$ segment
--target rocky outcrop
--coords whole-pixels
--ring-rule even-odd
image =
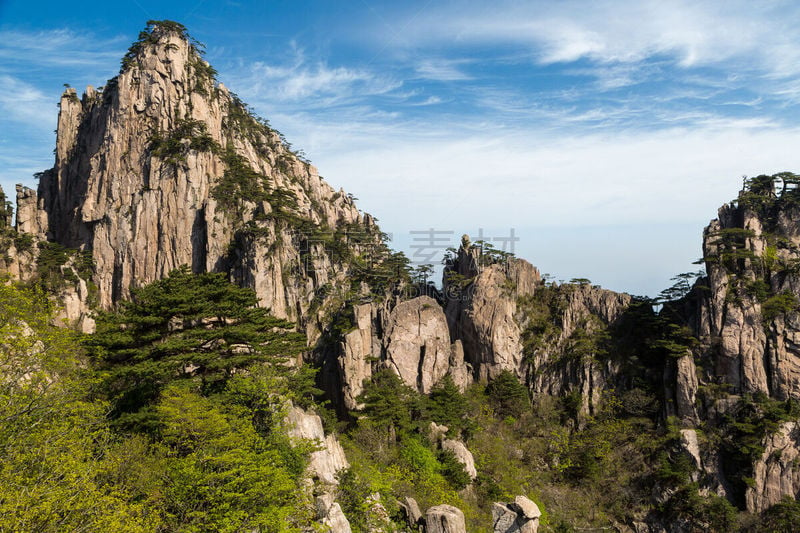
[[[47,213],[39,208],[39,206],[36,192],[29,188],[21,185],[16,185],[16,196],[17,214],[15,227],[18,233],[31,235],[34,240],[45,240],[47,233]]]
[[[352,533],[350,524],[343,512],[339,503],[334,501],[334,495],[330,492],[324,492],[316,498],[317,515],[323,526],[327,527],[330,533]]]
[[[693,426],[699,422],[699,416],[697,410],[697,393],[699,385],[693,353],[689,352],[687,354],[676,359],[674,372],[667,374],[674,379],[667,379],[667,397],[675,400],[666,406],[668,415],[675,415],[686,425]]]
[[[800,422],[785,422],[776,433],[766,436],[764,444],[764,451],[760,458],[755,462],[753,470],[753,483],[745,493],[747,508],[753,512],[760,512],[779,502],[785,496],[796,498],[800,495]]]
[[[619,364],[611,359],[598,357],[601,347],[598,341],[606,331],[619,321],[631,304],[631,296],[598,288],[583,282],[560,285],[543,283],[537,270],[524,260],[511,257],[500,257],[471,244],[466,235],[457,254],[449,259],[444,276],[445,309],[453,341],[462,344],[465,360],[473,366],[475,379],[484,380],[491,379],[503,371],[511,371],[529,386],[534,395],[563,396],[577,391],[581,398],[580,413],[588,415],[599,405],[604,391],[612,387],[621,375]]]
[[[424,524],[423,516],[417,501],[413,498],[405,496],[399,503],[401,509],[405,517],[407,526],[413,531],[420,531]]]
[[[460,509],[450,505],[438,505],[427,509],[425,520],[426,526],[425,533],[466,533],[466,528],[464,514]]]
[[[310,441],[318,445],[320,449],[311,453],[308,470],[311,476],[326,484],[337,485],[336,473],[349,467],[344,451],[335,436],[331,434],[325,435],[321,419],[317,414],[308,413],[299,407],[293,406],[287,412],[286,419],[290,437]]]
[[[356,305],[353,310],[356,329],[345,334],[338,359],[338,368],[341,385],[341,393],[345,407],[350,411],[360,407],[357,401],[358,396],[363,392],[363,383],[372,376],[372,366],[371,361],[375,353],[380,354],[380,341],[373,329],[373,322],[378,317],[373,312],[373,304]]]
[[[399,303],[392,310],[386,322],[384,340],[385,365],[395,371],[407,385],[423,393],[429,393],[432,387],[446,375],[449,367],[451,356],[450,336],[443,310],[435,300],[427,296],[423,296]]]
[[[297,442],[307,441],[318,447],[310,456],[306,472],[310,483],[316,480],[320,492],[316,498],[317,517],[323,525],[329,527],[332,533],[351,533],[351,527],[339,504],[334,500],[335,489],[338,484],[337,473],[342,470],[348,468],[349,464],[340,443],[333,434],[325,435],[321,419],[318,415],[306,411],[296,406],[290,406],[287,411],[285,421],[289,436]],[[312,485],[308,490],[314,490]]]
[[[448,439],[444,439],[441,444],[442,449],[452,452],[456,458],[464,467],[465,472],[468,474],[471,480],[475,480],[477,477],[477,471],[472,453],[468,450],[464,443],[458,440]]]
[[[517,496],[514,502],[510,503],[494,503],[492,508],[493,524],[493,533],[536,533],[538,530],[541,513],[537,505],[525,496]]]
[[[703,246],[707,277],[698,281],[704,288],[695,292],[698,307],[693,315],[695,331],[706,344],[709,357],[714,364],[707,378],[729,384],[731,393],[748,393],[761,392],[781,400],[800,397],[800,316],[796,309],[779,305],[781,295],[800,295],[800,277],[792,267],[800,261],[800,209],[773,196],[771,212],[759,213],[749,203],[724,205],[719,211],[718,217],[705,228]]]
[[[408,300],[358,305],[353,307],[353,321],[355,328],[343,335],[338,358],[338,377],[341,384],[341,393],[345,407],[350,410],[358,408],[357,398],[363,390],[363,384],[378,368],[387,368],[395,372],[405,384],[419,392],[427,394],[445,375],[450,375],[457,386],[463,391],[472,381],[470,366],[464,361],[464,352],[460,341],[451,344],[447,322],[442,308],[437,301],[427,295]]]
[[[528,354],[530,388],[535,395],[544,394],[559,397],[573,393],[580,393],[579,416],[593,414],[602,401],[603,394],[624,378],[620,361],[603,353],[603,341],[608,337],[610,329],[621,319],[631,304],[631,296],[583,283],[545,286],[539,295],[548,300],[548,310],[553,315],[551,319],[557,326],[552,331],[543,333]],[[536,325],[531,323],[531,315],[536,313],[538,303],[533,300],[527,303],[535,306],[525,308],[520,320],[528,328],[528,335],[538,335]]]
[[[214,79],[212,70],[179,27],[156,24],[145,31],[126,57],[122,71],[101,90],[88,87],[80,99],[74,89],[67,89],[60,99],[55,166],[41,175],[38,195],[25,188],[19,189],[17,227],[22,232],[48,239],[69,248],[91,251],[95,265],[92,281],[97,286],[97,305],[103,309],[128,296],[131,289],[164,277],[172,270],[186,263],[195,271],[228,271],[233,280],[256,291],[261,304],[277,316],[303,322],[319,318],[310,311],[322,286],[336,286],[346,278],[341,258],[335,258],[326,244],[332,240],[353,250],[359,245],[348,242],[346,229],[358,228],[371,236],[368,217],[361,215],[350,197],[333,189],[320,178],[315,168],[292,153],[278,133],[251,116],[245,105]],[[318,335],[321,327],[310,327]]]
[[[445,269],[444,277],[445,309],[452,340],[461,342],[466,361],[472,366],[477,378],[485,381],[494,377],[504,370],[509,370],[519,375],[524,374],[520,325],[515,318],[518,298],[532,295],[541,278],[537,269],[524,260],[513,258],[496,262],[490,257],[482,253],[481,247],[470,245],[469,238],[465,235],[456,257],[451,258]]]
[[[681,303],[681,316],[692,327],[701,343],[695,353],[678,359],[673,388],[667,387],[667,396],[674,398],[674,410],[667,414],[676,414],[689,428],[702,420],[727,432],[730,419],[738,415],[744,405],[800,398],[800,314],[797,303],[800,297],[800,276],[796,267],[800,262],[800,212],[791,189],[777,195],[772,183],[776,177],[760,176],[748,183],[735,202],[724,205],[704,231],[703,248],[706,273]],[[726,471],[728,476],[745,476],[755,481],[731,491],[719,463],[721,450],[700,447],[703,477],[712,490],[744,503],[749,512],[760,512],[787,495],[796,497],[799,489],[797,468],[793,466],[793,458],[800,456],[800,449],[795,422],[784,422],[776,433],[764,435],[764,454],[752,464],[751,472]],[[735,454],[735,447],[725,453]],[[700,394],[703,390],[716,392]]]

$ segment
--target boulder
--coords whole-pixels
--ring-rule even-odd
[[[472,480],[476,479],[477,473],[472,453],[468,450],[464,443],[458,440],[446,439],[442,441],[442,449],[452,452],[460,463],[464,465],[464,469]]]
[[[493,533],[536,533],[538,529],[541,512],[536,504],[531,500],[525,496],[516,496],[514,503],[502,503],[498,502],[494,503],[492,508],[493,524]]]
[[[426,513],[426,533],[466,533],[466,528],[464,514],[460,509],[450,505],[438,505],[428,509]]]

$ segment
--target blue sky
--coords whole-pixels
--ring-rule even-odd
[[[697,269],[702,230],[721,204],[735,197],[743,176],[800,169],[800,40],[795,29],[800,19],[800,4],[788,1],[609,1],[379,2],[367,0],[302,2],[194,1],[168,3],[139,0],[116,2],[28,2],[0,0],[0,182],[8,193],[18,181],[34,186],[31,175],[52,165],[57,100],[66,82],[78,88],[101,85],[117,72],[121,56],[149,19],[176,19],[207,46],[207,59],[218,69],[220,79],[307,154],[330,184],[352,192],[394,238],[394,246],[417,260],[428,254],[426,230],[434,229],[438,244],[456,244],[461,234],[482,232],[488,240],[516,235],[515,252],[560,280],[583,276],[612,289],[655,296],[676,273]]]

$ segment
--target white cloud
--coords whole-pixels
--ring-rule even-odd
[[[0,31],[0,57],[4,62],[39,67],[101,67],[116,66],[124,53],[128,39],[120,37],[102,39],[86,33],[79,34],[67,29],[58,29],[49,31],[27,32],[10,30]],[[114,71],[107,73],[110,77]]]
[[[420,62],[416,67],[416,72],[419,77],[426,79],[441,81],[461,81],[474,79],[460,70],[459,67],[467,62],[463,60],[428,59]]]
[[[5,118],[3,122],[8,119],[19,122],[33,125],[37,128],[45,130],[51,130],[55,127],[57,112],[53,99],[34,86],[12,76],[0,74],[0,108],[3,112]]]
[[[402,82],[361,68],[350,68],[342,66],[331,67],[322,61],[308,61],[303,51],[295,48],[292,61],[285,64],[272,64],[261,61],[257,61],[235,71],[224,73],[223,79],[230,79],[232,87],[244,87],[243,96],[252,96],[257,99],[266,98],[274,102],[301,103],[305,106],[327,106],[354,102],[370,96],[385,94],[402,86]]]
[[[668,2],[657,0],[621,1],[617,0],[543,1],[497,1],[490,5],[467,2],[445,8],[431,8],[408,26],[403,43],[407,46],[418,46],[422,43],[445,43],[454,45],[510,43],[529,47],[537,61],[544,64],[572,62],[584,58],[601,63],[637,63],[647,58],[668,56],[684,67],[719,64],[729,60],[737,60],[746,68],[758,70],[779,78],[800,74],[800,44],[795,37],[794,22],[800,18],[800,5],[790,1],[762,2],[735,0],[726,2],[681,0]]]

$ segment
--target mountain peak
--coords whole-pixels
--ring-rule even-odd
[[[120,75],[136,64],[140,62],[148,50],[156,49],[156,54],[160,51],[167,52],[177,52],[190,55],[201,56],[204,50],[204,45],[190,36],[186,27],[181,23],[169,20],[149,20],[145,28],[139,34],[138,40],[133,43],[123,58],[121,64]],[[159,50],[159,46],[164,47]]]

